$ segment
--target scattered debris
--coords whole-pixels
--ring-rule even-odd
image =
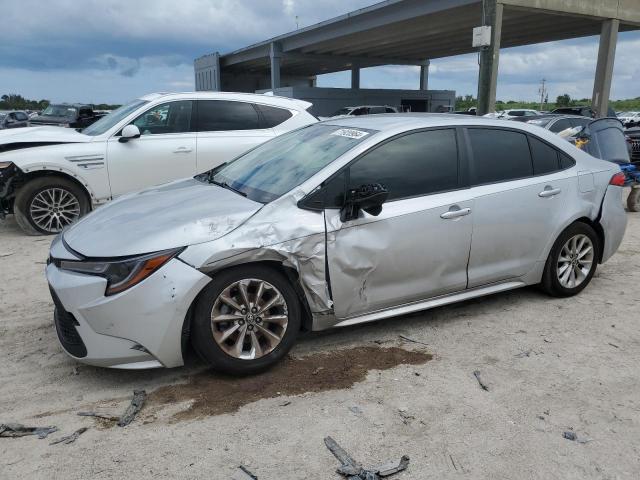
[[[284,407],[289,405],[293,402],[289,401],[285,401],[285,402],[279,404],[280,407]]]
[[[576,441],[577,439],[575,432],[571,431],[564,431],[563,434],[563,438],[564,438],[571,441]]]
[[[315,369],[312,373],[312,375],[317,375],[325,368],[323,367],[319,367]]]
[[[514,356],[518,358],[530,357],[532,350],[525,350],[527,351],[523,351],[515,355]]]
[[[419,372],[414,372],[414,375],[417,376],[421,376],[421,373]]]
[[[96,413],[97,412],[79,412],[76,414],[80,416],[93,417],[110,421],[114,422],[119,421],[120,417],[112,415]]]
[[[56,426],[38,427],[27,427],[23,425],[14,423],[0,424],[0,437],[14,438],[31,435],[36,435],[39,439],[43,439],[58,430]]]
[[[456,464],[452,455],[450,453],[449,455],[450,460],[452,464],[452,465],[457,472],[458,468]]]
[[[473,372],[473,373],[479,384],[481,388],[485,391],[489,391],[489,389],[487,385],[483,382],[480,376],[480,372],[481,371],[477,370]]]
[[[617,345],[609,342],[608,345],[609,345],[618,349],[621,348]]]
[[[389,463],[370,469],[365,469],[357,462],[341,447],[329,436],[324,439],[325,445],[342,465],[335,471],[339,474],[351,480],[378,480],[382,478],[390,476],[406,469],[409,463],[409,456],[402,456],[398,464],[393,463]]]
[[[121,427],[125,427],[131,423],[142,408],[146,399],[147,393],[143,390],[135,390],[131,403],[125,412],[120,418],[117,425]]]
[[[552,343],[551,341],[546,338],[545,338],[542,340],[546,343]]]
[[[406,408],[401,408],[397,411],[402,419],[404,424],[407,425],[416,418],[414,416],[408,413]]]
[[[14,254],[14,252],[0,252],[0,258],[5,257],[6,257],[10,256]]]
[[[545,420],[546,420],[544,416],[542,415],[538,415],[537,418],[544,421]]]
[[[59,443],[69,444],[75,442],[75,441],[81,434],[85,433],[88,429],[87,427],[82,427],[71,434],[60,438],[50,443],[50,445],[61,444]]]
[[[245,467],[241,465],[240,465],[234,474],[231,478],[231,480],[258,480],[258,477],[256,476]]]
[[[400,338],[403,340],[414,343],[423,345],[428,346],[428,344],[424,342],[420,341],[407,337],[403,335],[399,335],[399,339]]]
[[[363,410],[358,406],[352,406],[348,407],[348,409],[357,416],[362,416],[363,414]]]
[[[78,367],[74,366],[72,370],[72,375],[79,375],[79,371]]]

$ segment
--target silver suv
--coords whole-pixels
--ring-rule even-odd
[[[73,357],[90,364],[122,368],[169,367],[183,365],[183,351],[189,339],[197,352],[216,369],[236,374],[259,372],[281,359],[293,345],[300,330],[319,330],[367,322],[534,284],[555,296],[574,296],[589,284],[598,264],[607,260],[618,249],[627,223],[621,200],[623,177],[617,165],[594,158],[546,130],[525,124],[440,114],[428,115],[401,114],[338,119],[307,126],[278,137],[203,175],[129,195],[95,211],[63,232],[53,243],[47,273],[56,306],[55,320],[61,344]]]

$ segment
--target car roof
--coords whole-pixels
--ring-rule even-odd
[[[168,100],[190,99],[201,100],[223,100],[233,100],[246,101],[303,110],[307,109],[313,104],[302,100],[268,94],[262,94],[235,92],[196,91],[198,92],[159,92],[150,94],[140,97],[141,100],[154,101],[159,99]]]
[[[400,130],[409,130],[423,128],[443,126],[460,126],[464,125],[473,126],[489,126],[510,127],[517,124],[516,128],[529,130],[520,123],[516,124],[505,120],[448,113],[408,113],[393,113],[354,117],[350,116],[340,117],[325,120],[322,123],[329,125],[333,125],[350,128],[360,128],[383,131],[399,129]]]

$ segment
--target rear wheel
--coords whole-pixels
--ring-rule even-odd
[[[292,347],[297,337],[301,323],[301,308],[296,293],[286,277],[276,270],[261,265],[253,266],[242,266],[218,273],[200,295],[195,307],[192,334],[192,343],[196,352],[216,370],[235,375],[253,374],[267,369],[280,360]]]
[[[585,223],[577,222],[567,228],[557,239],[548,257],[543,275],[542,288],[550,295],[564,297],[575,295],[584,289],[591,280],[596,270],[599,257],[599,239],[593,228]]]
[[[636,212],[640,212],[640,188],[636,187],[631,189],[631,191],[627,199],[627,206],[629,211]]]
[[[15,220],[25,233],[32,235],[51,234],[59,233],[65,227],[71,224],[90,211],[90,201],[84,190],[72,181],[65,178],[53,176],[47,176],[34,179],[25,184],[17,193],[14,205]]]

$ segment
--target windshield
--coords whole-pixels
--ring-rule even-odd
[[[64,117],[75,117],[77,110],[75,107],[71,107],[66,105],[50,105],[42,112],[41,116]]]
[[[220,169],[212,171],[209,177],[210,182],[232,189],[254,201],[265,203],[273,201],[302,183],[367,138],[374,130],[346,128],[332,125],[314,124],[283,135],[265,143],[246,153]]]
[[[97,121],[83,130],[82,131],[83,134],[92,136],[101,135],[139,108],[149,102],[145,100],[136,99],[122,106],[101,118]]]

